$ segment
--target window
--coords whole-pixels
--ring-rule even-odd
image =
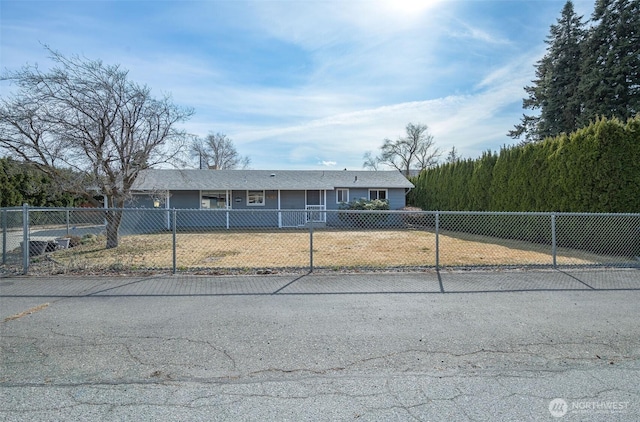
[[[349,201],[349,189],[336,189],[336,202],[339,203],[348,203]]]
[[[201,202],[201,208],[206,209],[221,209],[227,208],[227,195],[226,191],[202,191]]]
[[[264,190],[249,190],[251,191],[247,191],[247,206],[264,206],[265,204],[265,194]]]
[[[372,200],[378,199],[381,200],[387,200],[387,189],[370,189],[369,192],[369,199]]]

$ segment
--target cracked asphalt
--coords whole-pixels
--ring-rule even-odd
[[[405,421],[639,420],[640,416],[640,269],[577,269],[557,271],[452,271],[413,273],[325,274],[216,277],[193,276],[0,278],[0,421],[191,421],[208,420],[279,421],[328,420]],[[552,399],[562,398],[567,407],[550,409]]]

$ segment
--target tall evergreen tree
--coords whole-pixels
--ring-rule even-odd
[[[524,143],[534,142],[550,136],[556,136],[561,133],[570,133],[577,128],[581,106],[579,94],[579,85],[581,69],[581,44],[585,35],[584,24],[581,17],[575,13],[573,3],[567,0],[557,24],[550,26],[550,33],[545,41],[548,45],[546,55],[536,63],[536,79],[532,81],[535,85],[524,87],[528,97],[523,100],[524,109],[539,110],[539,116],[524,115],[520,123],[507,135],[517,139],[523,139]]]
[[[557,25],[551,25],[550,37],[547,41],[550,45],[549,51],[550,55],[551,77],[547,93],[548,101],[541,113],[541,137],[556,136],[562,133],[570,133],[577,129],[578,119],[581,109],[581,101],[579,97],[579,89],[581,54],[581,45],[585,36],[584,24],[581,16],[576,15],[572,2],[568,1],[565,5]]]
[[[583,50],[583,75],[580,86],[580,90],[584,99],[584,107],[580,122],[584,126],[598,116],[619,118],[625,120],[640,113],[640,0],[597,0],[592,17],[593,25],[588,34]]]

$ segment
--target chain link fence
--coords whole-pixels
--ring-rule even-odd
[[[124,273],[172,273],[217,274],[368,270],[411,270],[453,268],[505,268],[583,266],[613,266],[640,267],[640,214],[510,213],[472,212],[370,211],[325,210],[320,207],[305,210],[141,209],[31,208],[25,207],[0,209],[2,229],[2,260],[0,272],[5,274]]]

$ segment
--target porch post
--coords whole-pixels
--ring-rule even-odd
[[[228,230],[230,227],[230,221],[229,210],[232,206],[231,202],[230,201],[232,197],[232,195],[229,190],[225,190],[225,195],[226,195],[225,199],[226,207],[226,229]]]
[[[282,223],[281,204],[281,191],[279,188],[277,191],[277,199],[278,219],[278,227],[281,228],[282,228]]]
[[[305,202],[304,209],[305,210],[304,215],[304,221],[306,225],[309,221],[310,221],[308,209],[308,192],[305,188],[304,193],[304,198]]]

